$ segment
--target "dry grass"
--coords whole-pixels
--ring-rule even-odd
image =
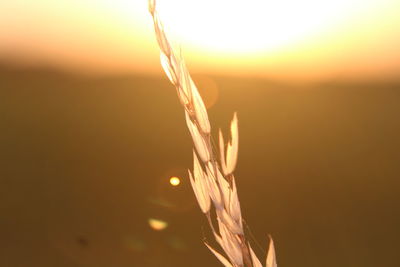
[[[187,126],[192,137],[195,148],[193,152],[194,162],[193,173],[189,170],[189,177],[197,200],[202,211],[207,217],[210,227],[217,242],[224,251],[225,256],[213,248],[209,244],[205,244],[225,267],[259,267],[263,266],[255,254],[248,241],[243,229],[243,222],[235,180],[233,173],[237,162],[239,140],[238,127],[238,120],[235,114],[231,123],[231,140],[225,145],[223,134],[219,130],[219,152],[217,156],[213,151],[217,151],[212,145],[210,133],[211,129],[206,108],[200,95],[188,71],[182,56],[175,51],[168,39],[158,15],[155,0],[149,0],[149,10],[153,18],[156,35],[161,52],[161,63],[170,81],[176,88],[179,99],[185,111]],[[272,239],[271,239],[265,267],[277,267]],[[212,208],[216,212],[211,212]]]

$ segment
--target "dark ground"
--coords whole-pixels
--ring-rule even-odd
[[[1,67],[0,72],[0,267],[84,267],[221,266],[201,242],[210,238],[206,222],[198,208],[187,180],[186,170],[192,163],[191,141],[185,127],[183,113],[174,90],[164,77],[146,77],[84,78],[47,70],[20,70]],[[334,81],[306,86],[291,86],[258,79],[215,78],[220,90],[218,103],[208,111],[215,131],[221,125],[226,132],[234,110],[238,111],[240,130],[239,164],[236,175],[243,212],[251,231],[263,248],[259,253],[262,258],[269,233],[274,237],[279,267],[399,267],[400,232],[400,83],[350,83]],[[152,230],[147,222],[150,217],[168,221],[168,228],[160,232]],[[183,185],[174,189],[167,184],[169,175],[177,175],[183,178]]]

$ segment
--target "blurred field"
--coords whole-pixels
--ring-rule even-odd
[[[0,266],[9,267],[84,267],[221,266],[203,245],[202,239],[210,239],[206,222],[196,204],[185,171],[192,163],[191,141],[185,128],[184,117],[174,90],[164,77],[126,76],[96,78],[82,77],[49,69],[18,69],[2,66],[0,73]],[[275,239],[279,267],[394,267],[399,266],[400,206],[400,82],[349,82],[332,80],[317,84],[297,85],[266,80],[213,77],[219,89],[219,101],[209,110],[214,129],[220,126],[226,131],[233,112],[238,111],[240,127],[239,166],[236,174],[243,212],[249,226],[262,248],[266,247],[268,233]],[[148,224],[149,217],[169,222],[165,231],[153,231]],[[169,186],[168,179],[172,174],[182,177],[182,185],[176,188]]]

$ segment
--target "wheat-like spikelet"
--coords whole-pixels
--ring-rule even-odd
[[[175,52],[167,37],[157,11],[155,0],[149,0],[149,10],[153,18],[156,35],[161,52],[161,63],[170,81],[176,88],[179,99],[185,110],[186,123],[193,140],[195,148],[193,152],[194,163],[193,172],[189,171],[190,181],[197,200],[202,211],[206,216],[217,243],[221,246],[226,255],[224,256],[209,245],[205,244],[225,267],[263,267],[246,238],[243,228],[243,223],[235,180],[233,173],[236,165],[238,152],[238,120],[235,113],[231,125],[231,139],[226,148],[222,132],[219,130],[219,159],[214,152],[211,140],[211,128],[206,109],[202,99],[186,67],[183,57]],[[271,239],[265,267],[276,267],[275,253],[273,243]],[[211,208],[215,209],[216,218],[212,218]]]

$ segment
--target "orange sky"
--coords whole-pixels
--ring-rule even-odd
[[[395,0],[347,0],[327,1],[305,0],[300,2],[295,0],[269,1],[261,0],[233,1],[221,0],[217,2],[207,1],[159,0],[161,14],[172,36],[181,42],[192,72],[206,72],[226,74],[255,75],[288,78],[316,79],[326,77],[360,78],[364,77],[384,79],[396,77],[400,70],[400,20],[398,13],[400,2]],[[0,4],[0,58],[10,57],[26,62],[55,64],[79,71],[119,73],[123,72],[160,73],[157,49],[146,0],[57,0],[2,0]]]

